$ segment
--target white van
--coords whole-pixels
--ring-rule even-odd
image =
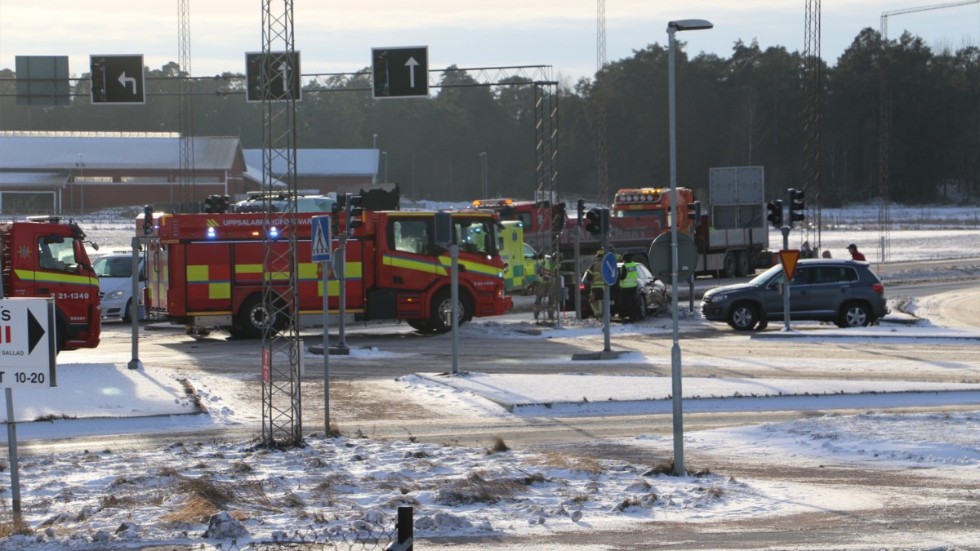
[[[114,253],[97,258],[93,263],[94,270],[99,278],[100,285],[101,314],[103,319],[110,320],[121,320],[125,322],[131,322],[130,314],[132,299],[132,253]],[[145,280],[144,261],[141,256],[139,264],[139,288],[142,289]],[[145,312],[140,304],[140,320],[145,320]]]

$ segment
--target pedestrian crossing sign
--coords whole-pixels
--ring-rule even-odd
[[[328,262],[331,260],[330,231],[331,224],[329,215],[311,217],[313,232],[311,250],[312,262]]]

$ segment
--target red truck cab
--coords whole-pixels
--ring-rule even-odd
[[[75,222],[63,222],[59,217],[37,217],[26,220],[0,223],[0,262],[2,266],[3,297],[53,297],[55,301],[56,344],[59,351],[83,348],[94,348],[100,343],[101,319],[99,296],[99,282],[84,246],[85,235]]]

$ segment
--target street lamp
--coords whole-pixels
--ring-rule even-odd
[[[669,149],[670,163],[669,168],[671,213],[670,217],[671,243],[671,260],[672,328],[673,341],[671,353],[672,399],[673,418],[674,474],[680,476],[684,474],[681,368],[681,353],[679,343],[678,312],[678,256],[676,157],[675,69],[676,32],[681,31],[712,29],[713,25],[708,20],[694,19],[670,21],[667,28],[669,40],[668,65],[669,103]]]
[[[489,197],[488,192],[487,156],[487,152],[480,152],[481,164],[482,186],[482,197],[485,199]]]

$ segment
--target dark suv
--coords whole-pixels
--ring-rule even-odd
[[[835,322],[840,327],[866,326],[876,322],[888,312],[884,295],[884,285],[866,262],[830,259],[810,259],[798,261],[790,287],[790,318],[795,321],[802,320]],[[730,285],[712,289],[704,294],[701,304],[702,315],[708,320],[726,322],[736,330],[764,329],[770,321],[783,321],[783,297],[784,277],[782,265],[776,265],[747,283]]]

